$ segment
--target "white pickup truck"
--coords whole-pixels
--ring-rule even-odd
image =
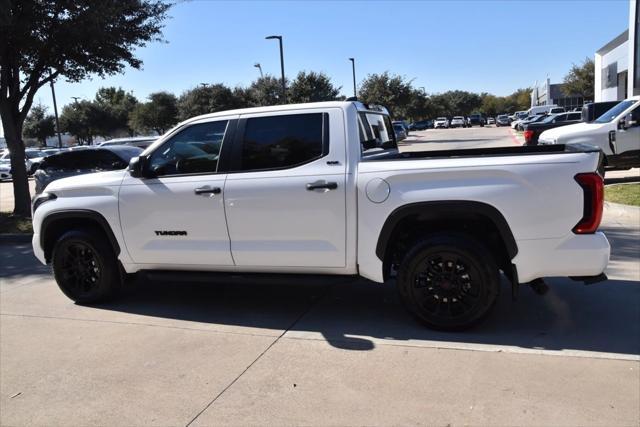
[[[592,122],[582,123],[559,127],[545,131],[539,136],[538,144],[589,144],[600,148],[606,156],[602,165],[611,168],[626,169],[634,167],[640,167],[640,95],[624,100],[616,105]]]
[[[53,182],[33,202],[33,249],[41,263],[51,263],[58,286],[69,298],[80,303],[94,303],[115,295],[129,274],[146,271],[156,275],[214,275],[254,273],[291,278],[295,275],[360,276],[381,283],[396,277],[399,294],[409,310],[429,326],[442,329],[461,329],[476,323],[488,313],[496,301],[502,272],[514,286],[550,276],[572,276],[583,281],[600,281],[609,258],[610,247],[603,233],[597,232],[603,208],[603,180],[596,172],[601,152],[587,147],[539,146],[399,153],[387,109],[351,101],[265,107],[216,113],[187,120],[165,134],[131,162],[129,169],[66,178]]]

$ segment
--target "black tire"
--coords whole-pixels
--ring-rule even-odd
[[[419,241],[408,252],[401,263],[398,271],[397,284],[400,295],[405,307],[425,325],[434,329],[452,331],[468,329],[482,320],[490,311],[494,305],[499,294],[499,272],[496,263],[487,247],[470,237],[461,234],[447,233],[430,235]]]
[[[52,264],[55,279],[62,292],[75,303],[88,304],[106,301],[116,295],[120,288],[122,280],[118,262],[113,249],[106,238],[97,230],[81,229],[67,232],[61,236],[55,244],[53,251]]]

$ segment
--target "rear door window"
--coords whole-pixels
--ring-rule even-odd
[[[243,135],[240,139],[239,148],[234,156],[236,161],[233,169],[237,171],[258,171],[282,169],[296,167],[318,159],[328,154],[328,113],[307,113],[305,114],[295,114],[248,118],[245,123]]]

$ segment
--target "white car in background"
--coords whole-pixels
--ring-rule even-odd
[[[445,117],[438,117],[434,122],[434,129],[441,128],[449,128],[450,125],[449,120]]]
[[[454,116],[450,123],[449,127],[453,128],[460,127],[466,127],[467,123],[464,117],[460,116]]]

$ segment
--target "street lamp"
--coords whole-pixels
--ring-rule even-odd
[[[208,85],[208,83],[200,83],[199,85],[204,88],[206,88]]]
[[[75,104],[78,104],[78,99],[80,99],[80,97],[74,96],[70,97],[73,99]]]
[[[261,67],[261,64],[259,63],[255,63],[254,66],[255,67],[259,69],[260,73],[261,79],[264,78],[263,71]]]
[[[282,36],[275,35],[269,36],[265,37],[265,39],[269,40],[276,39],[279,41],[280,55],[281,69],[282,85],[282,89],[283,103],[287,104],[286,103],[286,88],[285,77],[284,66],[283,51]]]
[[[357,95],[356,90],[356,84],[355,65],[355,59],[353,58],[349,58],[352,64],[353,82],[353,87],[354,97],[358,96]]]

